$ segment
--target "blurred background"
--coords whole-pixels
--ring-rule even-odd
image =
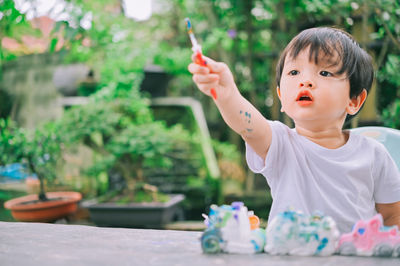
[[[243,95],[248,99],[268,118],[282,121],[291,127],[292,123],[280,110],[280,106],[275,90],[275,68],[280,52],[293,37],[303,29],[319,26],[334,26],[348,31],[373,58],[376,72],[376,78],[366,103],[360,114],[344,127],[383,126],[400,129],[400,1],[394,0],[188,0],[0,0],[0,115],[1,119],[0,162],[0,202],[37,191],[36,173],[8,175],[10,165],[20,162],[22,169],[29,160],[24,159],[27,147],[38,156],[38,166],[54,161],[45,171],[47,191],[72,190],[81,192],[85,201],[111,194],[119,195],[129,187],[135,186],[146,192],[174,193],[185,194],[181,213],[174,220],[202,220],[201,213],[206,213],[210,204],[220,204],[240,200],[265,220],[272,200],[264,177],[250,173],[245,164],[243,140],[226,126],[211,99],[197,90],[187,69],[192,51],[184,20],[188,16],[205,55],[228,64]],[[28,136],[40,134],[58,141],[57,150],[44,151],[37,148],[47,145]],[[124,202],[155,200],[136,192],[134,197],[122,198]],[[11,213],[1,208],[0,220],[12,221]],[[83,210],[76,219],[91,219]]]

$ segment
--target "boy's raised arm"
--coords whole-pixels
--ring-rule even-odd
[[[213,97],[216,104],[225,122],[246,141],[261,158],[265,159],[271,142],[271,130],[268,122],[256,108],[241,95],[235,83],[231,72],[226,64],[214,61],[209,58],[204,57],[207,63],[207,67],[201,66],[192,62],[188,68],[193,75],[193,80],[201,91],[205,94],[211,96],[211,89],[215,90]],[[195,60],[193,55],[193,61]]]

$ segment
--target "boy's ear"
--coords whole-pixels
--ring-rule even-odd
[[[366,89],[363,89],[361,93],[357,96],[350,99],[349,103],[346,109],[347,113],[351,115],[355,115],[360,109],[364,103],[367,97],[367,93]]]
[[[276,87],[278,88],[276,88],[279,99],[281,100],[281,94],[279,86]],[[281,104],[281,110],[279,111],[284,112],[283,106]]]

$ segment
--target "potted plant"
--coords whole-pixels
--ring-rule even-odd
[[[57,127],[55,123],[49,123],[33,131],[17,127],[11,120],[0,119],[0,165],[6,165],[12,163],[22,163],[30,174],[35,174],[38,178],[40,186],[39,193],[12,199],[4,203],[5,208],[10,209],[13,217],[18,221],[31,222],[51,222],[69,215],[76,211],[77,207],[77,203],[81,198],[81,194],[77,192],[46,192],[45,188],[46,184],[55,180],[57,173],[57,167],[60,162],[62,150],[62,144],[60,135]]]
[[[101,175],[117,175],[121,177],[120,186],[114,187],[105,194],[91,200],[85,201],[85,205],[89,210],[92,221],[98,225],[103,226],[136,227],[143,226],[158,227],[175,219],[181,218],[181,211],[178,205],[185,197],[181,194],[165,194],[160,192],[157,187],[148,182],[144,173],[144,168],[161,169],[167,169],[173,166],[171,157],[176,156],[177,149],[191,144],[190,135],[179,126],[167,127],[163,122],[154,120],[147,103],[136,90],[132,90],[114,98],[91,97],[88,104],[71,108],[64,115],[60,122],[62,132],[67,132],[68,143],[80,143],[90,148],[95,154],[91,167],[84,169],[85,175],[94,178]]]

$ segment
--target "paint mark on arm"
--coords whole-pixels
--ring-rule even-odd
[[[242,117],[242,114],[244,119],[245,124],[247,124],[249,126],[250,126],[249,124],[251,124],[251,113],[246,111],[240,110],[239,109],[239,113]],[[243,134],[247,134],[253,132],[253,129],[251,127],[245,127],[245,131],[244,129]]]

